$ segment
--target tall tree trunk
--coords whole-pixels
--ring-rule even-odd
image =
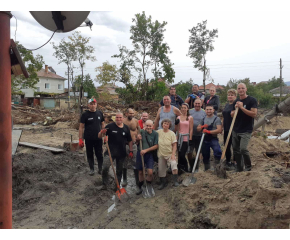
[[[204,91],[206,94],[205,82],[206,78],[205,80],[206,77],[205,75],[206,69],[206,61],[204,57],[204,62],[203,75],[203,83]]]
[[[69,64],[68,66],[68,109],[70,109],[70,84],[69,73],[70,69],[69,68]]]
[[[83,65],[82,67],[82,77],[81,84],[79,92],[79,103],[80,115],[81,115],[83,111],[82,100],[83,95],[82,97],[83,89]]]

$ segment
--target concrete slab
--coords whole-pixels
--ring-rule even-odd
[[[17,150],[18,145],[22,132],[22,130],[12,130],[12,156],[14,156]]]
[[[33,144],[34,143],[23,142],[19,142],[20,147],[21,146],[24,146],[34,148],[39,148],[48,150],[52,152],[59,153],[65,152],[65,150],[57,148],[49,147],[41,145]]]

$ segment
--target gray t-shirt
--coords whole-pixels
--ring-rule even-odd
[[[204,110],[202,108],[200,111],[196,111],[194,108],[189,110],[189,114],[193,117],[194,122],[193,131],[193,136],[201,136],[202,134],[202,133],[197,131],[197,127],[202,119],[206,117],[206,114]]]
[[[217,125],[222,125],[220,118],[215,116],[214,114],[213,116],[209,118],[207,116],[203,121],[202,119],[200,123],[201,125],[208,124],[209,126],[209,128],[206,129],[210,130],[215,130],[217,129]],[[217,137],[217,134],[212,134],[212,137]],[[210,125],[213,123],[214,121],[214,123],[211,129],[210,129]]]

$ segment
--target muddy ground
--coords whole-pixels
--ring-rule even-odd
[[[132,170],[128,170],[130,179],[127,190],[131,198],[129,202],[121,204],[114,200],[113,177],[110,181],[110,187],[107,191],[97,189],[101,184],[101,176],[97,174],[93,176],[88,176],[88,165],[82,152],[67,152],[60,154],[54,154],[48,151],[40,149],[36,150],[24,147],[19,147],[13,161],[13,228],[20,228],[155,228],[289,228],[290,220],[290,168],[286,168],[286,164],[290,159],[288,143],[274,139],[267,139],[257,132],[252,138],[249,145],[253,166],[252,171],[239,173],[228,172],[228,179],[219,179],[212,171],[202,172],[203,166],[199,172],[195,174],[197,181],[193,186],[173,188],[170,183],[163,191],[157,191],[157,180],[153,184],[156,194],[155,198],[145,199],[141,196],[136,196]],[[55,147],[62,147],[64,141],[68,141],[71,137],[65,133],[73,134],[75,140],[78,140],[78,132],[74,129],[68,127],[68,123],[59,122],[55,125],[46,127],[42,126],[19,126],[24,129],[20,140]],[[266,127],[267,134],[274,133],[275,128],[288,128],[290,117],[279,117]],[[278,151],[282,153],[270,158],[264,155],[265,151]],[[182,174],[179,178],[181,182],[189,174]],[[171,183],[171,174],[167,178]]]

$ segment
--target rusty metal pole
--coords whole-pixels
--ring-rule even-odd
[[[10,19],[12,16],[10,12],[0,11],[0,229],[12,229],[12,152],[11,109],[11,63],[9,51],[10,47]]]

